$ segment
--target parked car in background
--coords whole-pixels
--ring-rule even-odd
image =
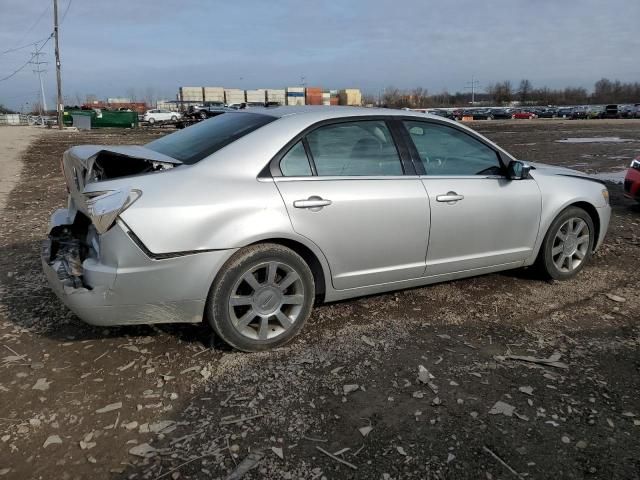
[[[198,105],[190,106],[187,112],[187,116],[194,118],[207,119],[221,114],[230,110],[226,107],[223,102],[211,102],[206,102],[202,105]]]
[[[456,120],[461,120],[464,113],[464,110],[462,109],[454,109],[451,113],[453,118]]]
[[[624,184],[624,195],[628,198],[630,198],[640,202],[640,156],[632,161],[630,166],[625,177]]]
[[[572,109],[571,117],[569,118],[574,119],[586,119],[587,117],[587,111],[588,107],[584,106],[577,106]]]
[[[143,117],[143,120],[151,124],[157,123],[176,122],[182,117],[181,113],[179,112],[161,109],[154,109],[146,111]]]
[[[510,119],[512,118],[512,114],[510,109],[502,108],[494,108],[490,109],[490,119]]]
[[[520,108],[522,109],[517,109],[512,113],[512,117],[510,118],[517,119],[533,119],[537,117],[536,113],[531,109],[524,109]]]
[[[88,324],[105,325],[207,321],[221,339],[241,351],[260,351],[286,344],[301,330],[315,303],[334,301],[532,265],[551,278],[564,281],[578,274],[604,239],[611,213],[607,188],[579,171],[519,161],[485,137],[459,123],[421,113],[387,109],[324,107],[286,107],[228,112],[140,146],[81,145],[64,152],[62,169],[69,193],[67,208],[52,213],[49,235],[42,248],[42,263],[48,282],[61,300]]]
[[[604,117],[605,107],[601,105],[592,105],[587,107],[586,112],[586,117],[590,119],[600,119]]]
[[[453,118],[453,114],[449,111],[444,109],[429,109],[424,112],[425,113],[445,118]]]
[[[557,111],[555,108],[545,107],[534,107],[536,108],[532,109],[533,113],[535,113],[537,118],[554,118],[556,115]]]
[[[492,119],[491,110],[487,108],[474,108],[465,110],[464,115],[467,116],[472,116],[474,120],[483,120]]]
[[[571,119],[573,115],[573,112],[574,108],[572,107],[561,107],[559,108],[558,108],[556,116],[559,118]]]
[[[640,104],[627,104],[619,106],[619,113],[621,118],[636,118],[640,115],[638,115],[638,109]]]
[[[619,107],[617,104],[608,104],[610,105],[606,105],[604,113],[603,118],[620,118],[620,114]]]

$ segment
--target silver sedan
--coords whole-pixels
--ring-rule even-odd
[[[601,183],[577,171],[521,162],[487,139],[464,126],[440,117],[404,111],[331,107],[284,107],[227,113],[141,146],[76,146],[63,155],[63,171],[69,192],[68,206],[53,213],[48,238],[43,244],[42,261],[48,280],[60,299],[84,321],[96,325],[207,321],[222,339],[239,350],[258,351],[280,346],[294,337],[309,317],[314,301],[327,302],[533,265],[544,274],[559,281],[575,276],[602,242],[611,217],[607,190]]]

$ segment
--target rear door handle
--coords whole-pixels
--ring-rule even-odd
[[[305,200],[297,200],[293,202],[294,207],[298,208],[321,209],[323,207],[328,206],[332,204],[331,200],[326,199],[316,196],[312,196]]]
[[[460,195],[453,191],[450,191],[446,193],[448,194],[442,195],[438,195],[435,199],[439,202],[455,203],[456,202],[464,199],[464,195]]]

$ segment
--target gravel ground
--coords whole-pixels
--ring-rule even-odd
[[[114,479],[241,478],[485,479],[512,478],[640,478],[640,299],[640,208],[623,198],[620,185],[610,185],[614,215],[605,244],[578,278],[562,283],[541,281],[526,270],[496,274],[317,307],[302,334],[290,346],[273,352],[247,355],[228,350],[202,325],[170,325],[105,329],[87,326],[65,309],[48,289],[39,266],[39,247],[51,211],[64,203],[65,191],[58,164],[63,150],[78,143],[144,143],[167,130],[149,129],[134,131],[48,132],[32,142],[23,156],[23,170],[3,212],[0,241],[0,475],[7,478]],[[594,173],[620,171],[640,150],[640,121],[541,121],[473,122],[474,127],[521,158],[569,166]],[[557,140],[614,136],[626,141],[570,143]]]

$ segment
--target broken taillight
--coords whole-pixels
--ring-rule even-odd
[[[136,201],[143,193],[139,190],[132,189],[127,187],[115,190],[85,193],[88,215],[99,234],[105,233],[114,223],[118,215],[124,211]]]

